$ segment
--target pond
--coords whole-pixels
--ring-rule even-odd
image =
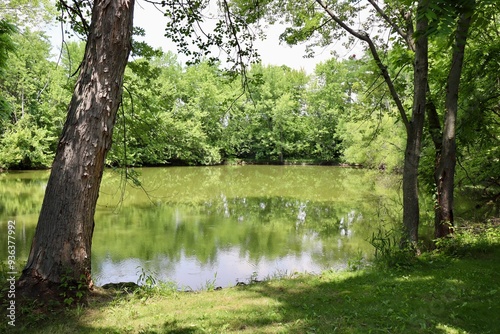
[[[380,228],[391,228],[392,224],[401,219],[400,178],[373,171],[327,166],[239,166],[143,168],[134,170],[138,180],[130,179],[126,182],[122,172],[105,170],[96,214],[92,253],[93,278],[97,285],[113,282],[137,281],[143,273],[164,281],[173,281],[181,289],[202,289],[211,285],[224,287],[251,280],[291,274],[295,272],[319,272],[323,270],[344,268],[350,259],[371,256],[374,250],[367,240]],[[9,172],[0,176],[0,229],[5,232],[8,220],[16,220],[16,251],[18,261],[26,261],[49,173],[45,171]],[[6,259],[6,247],[1,247],[0,254],[1,259]],[[7,245],[5,233],[1,233],[0,244]]]

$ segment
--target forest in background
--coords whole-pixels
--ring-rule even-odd
[[[347,163],[399,172],[402,168],[405,138],[404,128],[393,102],[373,61],[368,54],[355,55],[343,60],[333,58],[317,66],[313,74],[283,66],[251,65],[244,78],[226,70],[218,64],[205,61],[188,66],[181,63],[174,53],[155,50],[143,43],[134,43],[133,53],[127,66],[124,83],[124,94],[113,135],[113,146],[106,159],[107,166],[213,165],[236,160],[278,163],[295,160],[317,163]],[[4,18],[1,31],[4,63],[0,70],[0,169],[49,168],[53,159],[85,47],[84,42],[68,42],[63,45],[61,55],[56,54],[45,32],[22,26],[16,27]],[[500,121],[500,78],[500,52],[499,19],[486,25],[487,29],[472,29],[463,72],[457,125],[458,153],[457,184],[490,187],[498,186],[500,182]],[[383,53],[398,90],[406,93],[402,101],[411,104],[413,85],[412,81],[411,56],[407,50],[395,47]],[[446,75],[449,60],[439,55],[451,46],[445,38],[435,38],[431,44],[431,72],[429,78],[435,101],[444,100]],[[426,130],[421,163],[421,177],[430,189],[433,185],[434,154],[431,137]],[[140,35],[145,33],[136,27],[135,34]]]

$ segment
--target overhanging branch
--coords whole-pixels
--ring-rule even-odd
[[[367,43],[370,51],[374,60],[382,75],[388,87],[392,97],[397,107],[403,122],[407,130],[409,130],[410,124],[404,107],[395,88],[392,80],[388,72],[387,67],[383,63],[379,55],[375,45],[367,33],[363,31],[357,31],[348,25],[337,16],[328,6],[324,1],[320,0],[315,0],[337,24],[354,37]]]

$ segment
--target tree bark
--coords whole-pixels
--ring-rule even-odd
[[[417,245],[418,239],[419,217],[418,180],[418,169],[422,144],[422,139],[425,115],[427,85],[428,79],[428,38],[426,34],[428,26],[428,18],[423,14],[426,9],[428,4],[428,0],[420,0],[418,4],[417,13],[414,74],[414,92],[412,113],[412,117],[407,130],[407,140],[405,152],[403,175],[403,220],[404,230],[403,243],[407,242],[418,251]]]
[[[19,282],[20,291],[26,296],[40,296],[58,290],[62,282],[85,283],[88,288],[92,287],[91,272],[91,248],[94,225],[94,216],[106,155],[111,145],[112,136],[117,110],[121,100],[123,75],[130,51],[134,0],[94,0],[90,29],[84,59],[68,110],[68,114],[58,146],[47,187],[29,257]]]
[[[455,43],[453,51],[451,66],[447,81],[446,97],[445,102],[445,115],[442,138],[441,151],[437,153],[435,175],[437,201],[435,209],[435,238],[441,238],[447,236],[453,233],[454,218],[453,213],[454,187],[454,178],[456,163],[456,121],[458,109],[458,99],[460,79],[463,66],[464,56],[468,32],[470,26],[474,4],[472,9],[466,10],[460,15],[457,25],[457,29],[455,35]]]
[[[375,9],[408,43],[410,48],[415,50],[414,79],[414,97],[411,120],[407,117],[406,112],[386,67],[379,56],[375,45],[366,32],[356,30],[351,27],[333,12],[323,0],[315,0],[337,24],[353,36],[367,43],[370,51],[387,85],[405,126],[407,137],[403,173],[403,234],[402,245],[407,245],[414,248],[418,251],[417,245],[418,239],[419,217],[418,178],[418,171],[422,142],[423,129],[425,116],[426,94],[428,78],[428,38],[426,34],[428,27],[428,19],[424,14],[427,9],[429,0],[419,0],[417,8],[416,39],[415,41],[410,16],[406,17],[408,25],[408,32],[404,32],[393,24],[389,18],[378,5],[376,1],[368,1]]]

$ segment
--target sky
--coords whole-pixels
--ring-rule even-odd
[[[284,30],[284,26],[273,26],[269,28],[268,37],[265,41],[259,41],[256,45],[262,61],[263,65],[286,65],[297,70],[304,69],[308,74],[312,74],[316,65],[320,62],[332,58],[331,51],[335,50],[342,56],[347,57],[349,51],[341,47],[341,42],[327,49],[317,49],[315,58],[304,58],[305,52],[305,45],[291,47],[283,43],[280,46],[279,36]],[[136,4],[134,16],[134,25],[145,29],[146,35],[146,40],[152,47],[160,47],[165,51],[170,50],[176,53],[176,46],[164,36],[164,27],[166,20],[161,13],[150,4],[140,0],[136,0]]]
[[[285,27],[277,25],[269,27],[267,31],[267,39],[263,41],[259,40],[256,44],[257,49],[261,57],[261,60],[264,65],[285,65],[298,70],[304,69],[307,74],[312,74],[317,64],[332,58],[332,51],[335,51],[342,58],[346,58],[357,50],[359,46],[353,50],[346,50],[340,41],[328,48],[324,49],[315,49],[316,54],[314,58],[304,58],[305,53],[305,45],[299,45],[291,47],[284,42],[280,44],[279,35],[284,31]],[[171,51],[177,54],[176,45],[164,36],[164,29],[166,18],[152,5],[142,0],[136,0],[134,15],[134,26],[144,28],[146,36],[143,40],[155,48],[161,48],[165,51]],[[49,32],[52,42],[56,49],[60,49],[61,41],[61,31],[59,23],[55,23]],[[180,55],[178,57],[181,62],[187,60]]]

